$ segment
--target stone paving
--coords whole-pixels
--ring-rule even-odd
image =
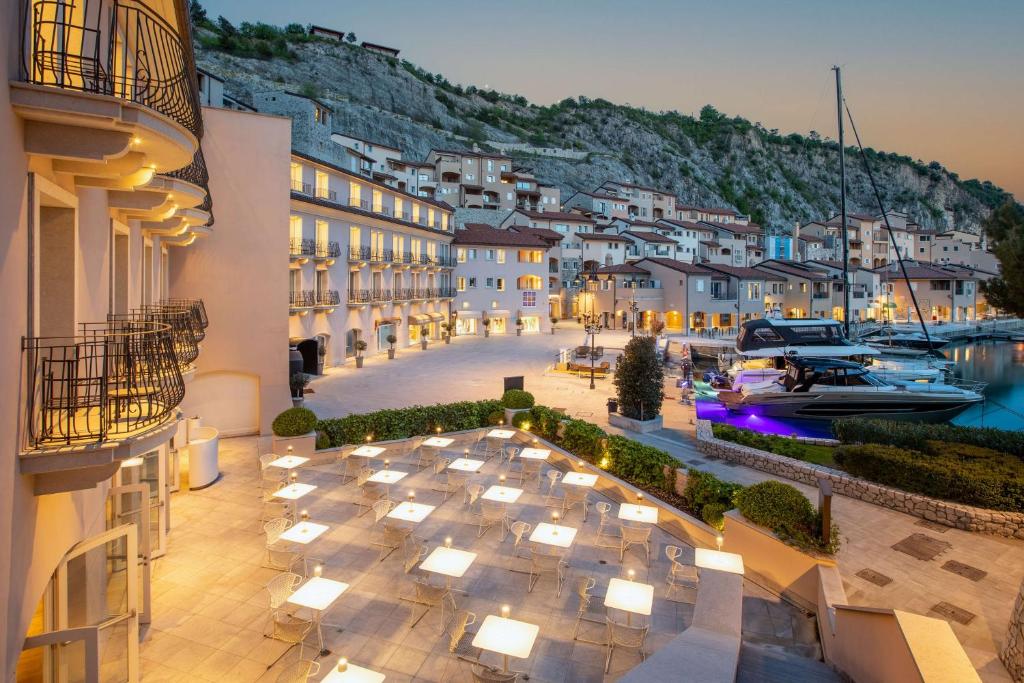
[[[997,655],[1024,572],[1024,542],[951,529],[942,532],[920,526],[920,519],[858,501],[836,496],[833,503],[834,515],[841,528],[843,544],[838,557],[848,597],[852,604],[903,609],[936,617],[944,617],[931,609],[944,601],[975,615],[966,625],[950,619],[950,624],[984,681],[1010,680]],[[575,323],[561,323],[555,335],[457,338],[450,345],[434,344],[426,351],[404,349],[393,362],[383,357],[368,358],[362,371],[350,366],[332,369],[312,384],[315,394],[309,397],[306,404],[321,416],[335,416],[381,408],[495,397],[501,393],[503,376],[523,375],[527,389],[544,405],[565,408],[569,415],[593,421],[612,433],[622,433],[607,424],[606,399],[615,394],[611,378],[597,381],[597,390],[589,391],[588,380],[548,371],[556,359],[558,350],[585,343],[585,334]],[[753,469],[704,457],[697,449],[693,438],[695,416],[693,408],[678,403],[678,391],[666,380],[665,430],[633,438],[667,450],[682,462],[712,472],[724,479],[748,484],[774,477]],[[950,543],[952,548],[931,561],[920,561],[891,547],[914,533],[923,533]],[[986,572],[986,577],[976,582],[942,567],[951,559]],[[628,340],[627,333],[604,331],[597,339],[610,355]],[[882,587],[856,574],[867,568],[893,580]],[[796,484],[814,501],[818,493],[810,487]]]
[[[170,501],[172,525],[167,555],[155,562],[153,581],[153,623],[146,627],[140,653],[145,681],[273,681],[298,658],[298,649],[264,637],[269,611],[265,584],[279,572],[262,567],[265,536],[259,531],[260,497],[257,452],[268,449],[264,439],[236,438],[221,441],[221,480],[204,490],[175,493]],[[602,596],[610,578],[635,570],[635,579],[655,585],[655,597],[646,649],[652,653],[690,625],[693,604],[666,599],[666,544],[684,545],[658,528],[653,528],[649,567],[642,553],[630,549],[620,563],[618,549],[597,547],[598,513],[591,507],[586,523],[579,508],[569,511],[560,523],[580,529],[566,557],[570,568],[560,596],[551,577],[540,578],[532,593],[527,591],[528,560],[512,558],[512,536],[503,539],[497,526],[478,538],[478,525],[459,492],[445,501],[430,468],[419,472],[409,458],[393,457],[390,468],[411,473],[391,493],[396,500],[414,486],[417,502],[439,506],[413,531],[433,548],[451,536],[454,547],[480,554],[465,576],[455,581],[458,609],[475,612],[478,624],[505,604],[512,605],[512,617],[540,625],[540,636],[529,659],[512,660],[513,668],[527,672],[534,683],[613,681],[641,661],[634,652],[616,652],[609,675],[604,675],[605,647],[572,640],[578,602],[573,585],[583,576],[596,577],[595,596]],[[407,681],[470,682],[469,665],[452,656],[436,609],[411,628],[422,608],[399,598],[412,593],[412,580],[420,571],[405,574],[401,549],[380,562],[373,513],[358,517],[356,484],[343,484],[338,463],[299,468],[298,481],[318,486],[298,506],[331,529],[308,546],[307,554],[322,561],[323,575],[352,585],[323,616],[325,645],[333,652],[320,658],[326,668],[343,655],[355,664],[384,672],[389,683]],[[814,620],[749,582],[745,585],[744,628],[752,642],[769,644],[780,651],[816,651]],[[510,515],[535,525],[550,518],[544,490],[528,479],[523,497],[509,508]],[[508,466],[491,459],[477,475],[480,483],[491,485]],[[602,625],[585,624],[581,637],[602,639]],[[603,619],[602,597],[594,597],[590,616]],[[315,635],[305,649],[305,659],[316,655]],[[682,562],[692,562],[692,548],[683,545]],[[497,665],[494,654],[483,659]]]

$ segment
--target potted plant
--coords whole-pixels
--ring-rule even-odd
[[[517,317],[515,321],[516,326],[517,330],[517,336],[521,336],[523,331],[524,323],[523,318]]]
[[[447,322],[441,322],[441,328],[443,331],[443,337],[446,344],[450,344],[451,339],[450,330],[450,324]]]
[[[282,412],[272,421],[273,443],[273,451],[281,456],[290,452],[296,455],[309,456],[315,451],[317,417],[311,410],[301,407],[293,407]]]
[[[556,330],[556,326],[559,320],[557,316],[551,316],[550,320],[551,324],[551,334],[554,335]]]
[[[388,356],[389,360],[393,360],[395,357],[395,348],[394,346],[397,341],[397,337],[393,334],[389,334],[386,339],[390,346],[388,350]]]
[[[303,372],[298,372],[291,375],[289,384],[290,386],[292,401],[294,406],[301,406],[304,401],[304,391],[310,382],[310,377]]]
[[[426,350],[428,345],[428,341],[429,327],[425,325],[420,328],[420,336],[421,346],[422,350]]]
[[[484,336],[485,338],[489,337],[489,328],[491,323],[491,319],[483,319],[482,324],[484,328]]]
[[[355,359],[357,368],[362,368],[364,359],[363,353],[368,347],[367,341],[360,339],[355,342],[356,357]]]
[[[662,428],[663,420],[660,412],[664,397],[663,388],[663,367],[657,351],[656,339],[651,336],[639,336],[629,340],[625,346],[623,354],[618,357],[614,378],[619,413],[609,415],[609,424],[631,431],[644,432]]]

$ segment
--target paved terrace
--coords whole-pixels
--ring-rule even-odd
[[[297,647],[270,669],[288,645],[263,637],[269,614],[266,584],[280,572],[262,567],[265,538],[259,521],[261,510],[256,437],[221,441],[222,480],[203,490],[177,493],[171,501],[173,527],[167,555],[155,564],[153,591],[154,622],[147,628],[141,650],[145,681],[272,681],[299,656]],[[572,640],[578,604],[574,583],[582,576],[596,577],[595,595],[603,596],[610,579],[634,570],[636,580],[654,585],[653,613],[645,619],[651,628],[646,647],[649,656],[686,628],[692,619],[693,604],[667,600],[665,544],[682,545],[682,562],[693,563],[693,549],[653,527],[650,567],[639,550],[630,548],[621,564],[618,549],[595,546],[599,516],[592,506],[585,524],[579,507],[567,513],[561,524],[580,529],[568,555],[568,576],[559,597],[552,577],[545,576],[528,593],[528,560],[512,558],[513,539],[495,527],[478,539],[478,525],[459,492],[444,502],[430,467],[420,472],[408,459],[392,458],[390,469],[411,472],[390,494],[398,501],[414,488],[417,501],[439,507],[413,530],[434,549],[451,536],[454,547],[479,554],[464,578],[455,580],[457,609],[475,612],[478,626],[486,615],[500,613],[501,604],[511,605],[513,618],[539,625],[539,636],[528,659],[512,659],[512,668],[526,672],[536,683],[614,681],[641,661],[633,651],[616,651],[609,675],[604,675],[605,647]],[[401,549],[380,562],[373,513],[358,517],[356,483],[342,484],[340,464],[299,467],[298,481],[318,486],[298,504],[310,513],[311,521],[328,525],[330,530],[308,545],[307,555],[323,561],[323,575],[351,586],[323,616],[325,644],[333,653],[320,658],[325,667],[318,678],[343,654],[353,663],[386,674],[388,683],[404,681],[470,682],[470,667],[449,652],[449,636],[441,634],[439,613],[433,609],[414,629],[409,626],[423,608],[398,598],[413,593],[413,578],[424,573],[405,574]],[[751,584],[744,583],[744,636],[782,648],[814,654],[817,647],[814,620]],[[551,519],[544,492],[528,479],[522,498],[509,508],[510,516],[533,524]],[[761,680],[774,661],[744,651],[740,665],[749,680]],[[497,484],[502,465],[492,458],[476,478],[485,485]],[[584,624],[581,637],[602,639],[603,624]],[[590,616],[604,619],[603,597],[596,597]],[[305,658],[316,656],[315,631],[307,639]],[[693,595],[677,588],[672,597],[691,601]],[[498,655],[484,654],[484,660],[499,665]],[[443,585],[442,577],[432,575],[433,583]],[[380,458],[367,461],[380,469]]]
[[[1004,682],[1010,680],[997,656],[1024,571],[1024,546],[1022,542],[946,528],[926,528],[920,519],[837,495],[832,510],[843,535],[838,560],[848,598],[852,604],[894,608],[947,619],[983,680]],[[433,344],[425,353],[417,348],[400,351],[395,361],[369,356],[362,371],[350,366],[333,369],[311,384],[315,392],[305,403],[319,415],[329,417],[390,407],[498,397],[502,390],[502,376],[525,375],[526,388],[544,405],[565,408],[568,415],[592,421],[612,433],[623,433],[607,424],[606,399],[615,394],[611,378],[597,381],[597,390],[588,390],[589,380],[545,371],[554,361],[558,350],[585,343],[583,330],[573,322],[561,322],[555,335],[504,336],[456,338],[451,345]],[[678,404],[678,390],[666,381],[665,429],[652,434],[628,436],[665,450],[684,463],[694,465],[727,480],[749,485],[773,477],[752,469],[706,458],[695,448],[693,407]],[[916,558],[891,547],[914,534],[924,534],[941,543],[941,552],[929,560]],[[629,340],[625,332],[603,331],[597,341],[612,355]],[[981,570],[985,575],[975,580],[949,570],[951,560]],[[956,619],[932,609],[944,602],[965,611]],[[796,484],[813,501],[818,492]]]

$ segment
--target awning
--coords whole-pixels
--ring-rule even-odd
[[[378,327],[385,325],[394,324],[398,325],[401,321],[401,317],[390,317],[386,318],[383,318],[375,321],[375,326]]]
[[[486,312],[488,317],[491,318],[509,317],[511,314],[509,310],[491,310]]]
[[[431,321],[428,315],[421,314],[412,314],[408,316],[408,325],[420,325],[427,324]]]
[[[457,312],[457,317],[464,319],[469,318],[478,319],[482,317],[481,312],[477,310],[461,310]]]
[[[431,321],[444,321],[446,318],[446,316],[442,314],[434,312],[426,314]]]

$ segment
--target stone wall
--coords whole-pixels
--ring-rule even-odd
[[[699,420],[696,431],[699,450],[704,454],[736,463],[815,487],[821,479],[830,480],[834,494],[857,499],[962,530],[1024,539],[1024,514],[989,510],[940,500],[903,491],[857,478],[838,470],[801,461],[715,438],[709,420]]]
[[[1020,591],[1017,597],[1005,640],[999,654],[1001,659],[1012,679],[1017,682],[1024,681],[1024,583],[1022,583]]]

